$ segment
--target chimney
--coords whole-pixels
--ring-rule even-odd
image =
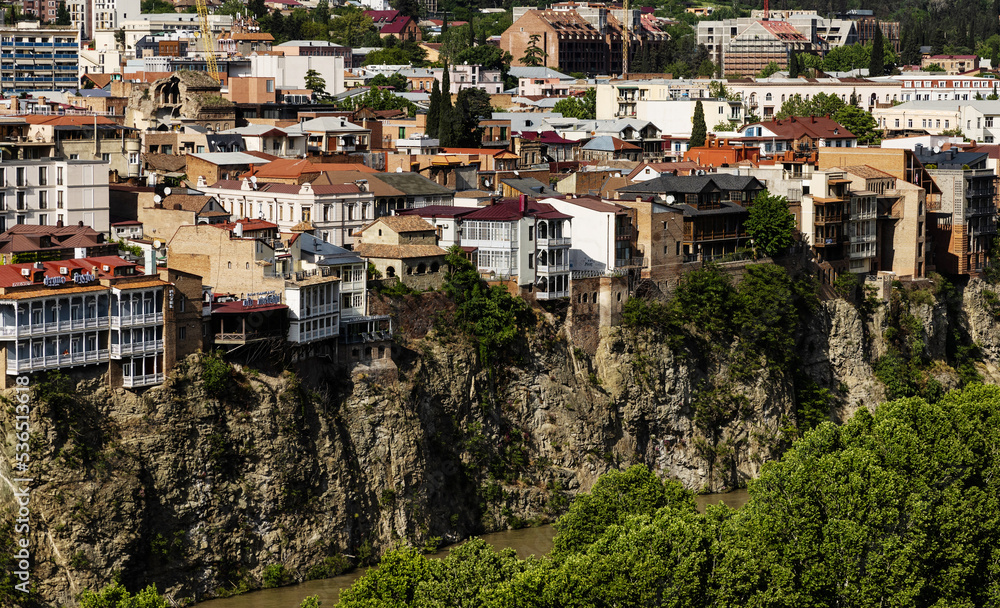
[[[810,118],[811,118],[811,123],[815,124],[816,122],[816,118],[813,114]]]
[[[57,220],[56,225],[56,227],[63,227],[63,220],[59,219],[61,220]]]
[[[522,194],[519,197],[519,211],[523,214],[526,210],[526,195]]]
[[[84,225],[83,221],[82,220],[78,222],[78,227],[83,227]]]
[[[155,253],[152,248],[145,250],[144,263],[144,270],[146,275],[149,276],[153,275],[155,272]]]

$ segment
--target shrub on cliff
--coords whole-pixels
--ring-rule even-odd
[[[230,386],[230,382],[233,371],[231,365],[224,360],[221,353],[217,351],[207,354],[203,359],[203,365],[204,369],[202,379],[205,390],[210,395],[218,398],[224,396],[227,392]]]
[[[521,298],[513,295],[501,286],[488,287],[472,263],[463,256],[460,248],[453,246],[446,257],[448,269],[444,287],[444,292],[456,302],[456,320],[460,329],[470,334],[477,340],[478,352],[483,363],[488,365],[496,362],[517,343],[524,341],[526,329],[534,319],[529,305]]]
[[[159,594],[153,584],[134,594],[129,593],[121,583],[116,582],[109,585],[99,592],[95,592],[88,590],[83,591],[78,599],[80,608],[167,608],[168,604],[166,598]]]

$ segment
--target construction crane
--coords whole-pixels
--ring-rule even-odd
[[[207,4],[206,0],[197,0],[196,4],[198,13],[200,18],[200,24],[201,36],[206,56],[208,74],[214,80],[221,83],[218,67],[214,52],[214,37],[209,26]]]
[[[628,79],[630,42],[631,30],[632,25],[629,10],[630,5],[629,0],[623,0],[623,54],[622,75],[623,79]]]

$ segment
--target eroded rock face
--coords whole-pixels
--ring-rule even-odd
[[[33,451],[34,578],[47,601],[69,605],[83,588],[102,588],[117,571],[130,587],[155,583],[173,599],[202,598],[239,585],[259,586],[265,567],[281,563],[298,579],[330,555],[345,554],[361,558],[401,542],[453,542],[470,534],[556,517],[572,494],[587,489],[608,469],[642,463],[690,488],[716,491],[741,485],[784,448],[795,417],[793,380],[776,371],[734,374],[724,355],[706,371],[653,332],[604,329],[595,356],[574,348],[567,327],[549,318],[511,365],[482,367],[472,345],[460,338],[439,336],[427,327],[404,338],[398,368],[358,368],[344,373],[310,362],[300,376],[327,380],[305,382],[289,372],[276,377],[238,369],[233,387],[219,398],[206,392],[201,358],[192,356],[163,385],[138,394],[85,380],[66,399],[35,404]],[[845,420],[860,407],[872,408],[885,397],[872,364],[883,353],[884,310],[867,319],[845,301],[829,301],[814,315],[797,340],[802,371],[838,397],[832,419]],[[1000,336],[981,284],[974,282],[965,290],[961,320],[983,349],[987,372],[1000,366]],[[942,353],[951,317],[936,304],[910,308],[925,326],[930,353]],[[708,380],[723,388],[717,404],[724,413],[708,426],[697,404]],[[11,411],[3,412],[8,454],[13,452]]]

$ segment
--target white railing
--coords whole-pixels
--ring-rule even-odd
[[[537,292],[536,298],[542,300],[548,300],[553,299],[564,298],[569,297],[569,289],[565,290],[561,290],[544,292]]]
[[[875,235],[853,235],[848,238],[850,238],[850,242],[855,244],[864,243],[873,243],[877,240]]]
[[[571,245],[571,239],[568,237],[551,237],[547,238],[538,238],[537,243],[539,247],[566,246]]]
[[[339,335],[339,323],[338,326],[322,328],[316,330],[304,331],[299,331],[299,338],[298,342],[302,343],[329,338]]]
[[[110,317],[111,327],[116,328],[139,325],[158,324],[163,322],[163,312],[153,313],[122,316],[114,316]]]
[[[562,264],[537,264],[537,272],[540,274],[561,273],[565,273],[569,272],[569,265],[566,263]]]
[[[110,348],[111,355],[114,357],[118,356],[162,352],[164,348],[164,344],[163,340],[153,340],[118,344],[112,344]]]
[[[303,319],[311,319],[317,317],[335,313],[339,311],[339,304],[325,304],[327,305],[313,306],[308,307],[308,312],[304,312],[300,318]]]
[[[109,349],[96,350],[79,353],[54,355],[9,360],[7,364],[7,374],[15,374],[47,370],[73,366],[108,362],[109,356]]]
[[[164,379],[164,373],[154,373],[156,374],[151,374],[132,376],[125,376],[123,379],[123,383],[124,387],[129,388],[154,385],[162,383]]]
[[[0,326],[0,335],[7,336],[39,336],[51,333],[58,333],[75,330],[96,329],[105,329],[109,327],[110,318],[106,316],[44,323],[36,323],[13,326]]]

